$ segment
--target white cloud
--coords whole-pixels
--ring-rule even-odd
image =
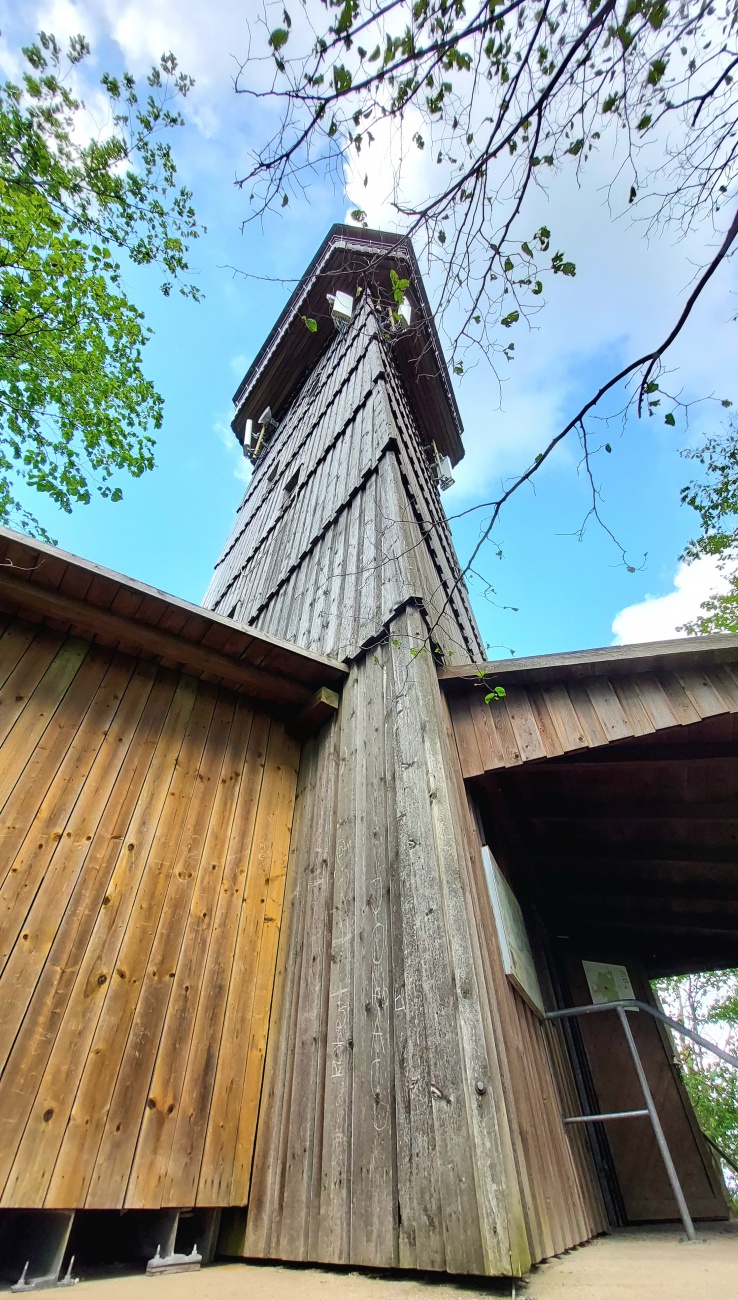
[[[682,637],[687,634],[677,629],[687,621],[694,619],[700,612],[700,605],[712,594],[728,591],[728,580],[718,569],[715,557],[705,556],[690,564],[680,561],[673,580],[673,590],[663,595],[647,595],[642,602],[626,607],[615,616],[612,626],[616,644],[620,645]]]

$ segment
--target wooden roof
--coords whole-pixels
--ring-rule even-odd
[[[471,781],[493,850],[509,865],[525,900],[534,902],[551,935],[592,960],[640,961],[650,976],[738,966],[738,636],[723,635],[601,650],[442,671],[464,775]],[[506,698],[485,705],[483,696],[498,683],[506,689]]]
[[[405,384],[407,396],[422,435],[455,463],[464,455],[461,440],[463,427],[431,310],[410,240],[394,234],[337,224],[329,232],[234,395],[236,413],[231,427],[242,442],[247,417],[256,421],[268,405],[277,420],[286,409],[303,381],[335,334],[326,293],[341,290],[354,295],[359,285],[374,283],[390,305],[390,269],[394,269],[411,282],[407,294],[413,313],[411,326],[393,338],[393,356]],[[301,317],[313,318],[318,324],[317,332],[308,331]]]
[[[346,665],[253,630],[225,617],[0,526],[0,608],[94,640],[229,687],[291,715],[301,712],[322,688],[339,688],[347,672]]]
[[[471,696],[453,695],[451,709],[465,776],[606,745],[612,742],[649,735],[660,730],[692,724],[720,714],[738,713],[738,680],[728,664],[699,669],[595,678],[579,682],[556,680],[538,685],[507,685],[505,698],[486,706],[481,691]]]

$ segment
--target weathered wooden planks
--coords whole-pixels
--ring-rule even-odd
[[[448,742],[433,661],[427,654],[414,655],[426,634],[421,616],[415,611],[397,618],[387,640],[353,666],[342,697],[339,720],[305,748],[292,850],[290,917],[279,966],[284,968],[269,1045],[249,1207],[228,1248],[245,1255],[496,1274],[522,1271],[529,1259],[494,1035],[490,1027],[478,950],[466,901],[466,850],[456,794],[448,794]]]
[[[639,736],[690,725],[710,717],[738,712],[738,691],[729,665],[716,665],[697,670],[638,672],[634,664],[632,671],[615,676],[557,680],[553,667],[551,681],[507,686],[505,699],[483,702],[490,687],[470,676],[463,684],[444,673],[443,680],[449,683],[448,697],[463,775],[467,778],[534,760],[550,758]]]
[[[242,1204],[247,1200],[255,1123],[269,1022],[299,748],[281,724],[257,712],[239,695],[81,641],[16,622],[0,638],[0,806],[4,831],[0,905],[0,947],[5,965],[0,976],[0,1205],[21,1207],[156,1208],[163,1204]]]
[[[207,604],[300,644],[353,657],[364,644],[377,637],[403,604],[414,600],[423,603],[435,638],[450,662],[464,663],[481,656],[482,648],[424,444],[428,430],[419,426],[398,372],[396,350],[388,346],[368,298],[358,306],[354,324],[346,335],[337,335],[293,399],[253,477],[205,598]],[[299,486],[289,494],[284,486],[299,466]]]

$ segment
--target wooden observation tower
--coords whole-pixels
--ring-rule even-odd
[[[738,638],[728,636],[487,664],[439,495],[462,454],[460,417],[410,242],[384,233],[333,227],[237,391],[234,428],[254,473],[202,607],[0,528],[0,1272],[54,1280],[73,1255],[84,1262],[202,1254],[514,1277],[613,1224],[675,1218],[682,1210],[611,1002],[637,998],[630,1032],[691,1214],[726,1217],[724,1186],[679,1078],[648,982],[656,975],[738,965],[738,746]]]

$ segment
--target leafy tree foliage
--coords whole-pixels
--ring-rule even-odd
[[[175,286],[192,298],[200,295],[188,275],[187,249],[200,232],[187,188],[177,188],[175,165],[167,135],[185,122],[176,104],[193,87],[170,53],[152,70],[143,97],[131,76],[101,78],[110,113],[107,131],[86,140],[84,106],[69,87],[70,75],[91,52],[83,37],[74,38],[65,57],[53,36],[41,32],[38,42],[23,51],[27,65],[20,86],[9,81],[0,87],[0,520],[44,534],[18,497],[23,483],[48,495],[66,512],[77,502],[89,502],[93,491],[114,501],[123,495],[117,478],[122,471],[137,477],[153,466],[153,440],[149,431],[161,427],[163,401],[142,370],[142,352],[150,334],[140,312],[124,291],[121,259],[158,272],[165,295]]]
[[[564,437],[579,437],[592,487],[592,513],[598,516],[598,492],[592,476],[588,421],[608,394],[625,389],[627,410],[656,415],[674,426],[681,399],[663,391],[663,361],[710,279],[718,271],[738,240],[738,100],[733,82],[738,64],[738,11],[731,0],[542,0],[534,6],[517,0],[327,0],[292,15],[280,2],[266,5],[266,23],[237,79],[236,90],[266,102],[277,125],[240,181],[258,218],[306,192],[314,175],[332,175],[343,186],[347,169],[360,178],[371,149],[384,151],[395,140],[393,194],[399,224],[426,256],[439,286],[437,307],[457,374],[480,349],[494,364],[514,358],[514,330],[540,310],[548,282],[576,275],[575,257],[558,246],[556,232],[533,219],[537,195],[557,174],[571,172],[578,179],[595,151],[610,174],[608,199],[613,216],[629,210],[648,230],[669,225],[680,234],[707,221],[718,234],[671,329],[595,392],[499,497],[474,508],[487,511],[479,544],[463,572],[469,571],[510,495],[531,479]],[[437,182],[419,195],[412,190],[414,152],[430,160]],[[264,87],[264,66],[272,62],[272,79]],[[364,223],[366,213],[358,207],[352,218]]]
[[[682,490],[682,502],[692,507],[698,515],[702,531],[686,548],[684,559],[691,560],[708,555],[717,557],[719,567],[729,579],[728,592],[711,594],[702,606],[702,613],[683,628],[693,635],[738,631],[738,422],[733,418],[723,429],[709,436],[698,446],[686,450],[682,455],[699,465],[700,475]]]
[[[674,1041],[685,1085],[703,1130],[730,1159],[731,1163],[724,1163],[727,1184],[738,1209],[738,1072],[687,1039],[674,1035]],[[704,1037],[712,1037],[727,1051],[738,1057],[738,969],[666,978],[656,982],[656,989],[667,1013]]]

